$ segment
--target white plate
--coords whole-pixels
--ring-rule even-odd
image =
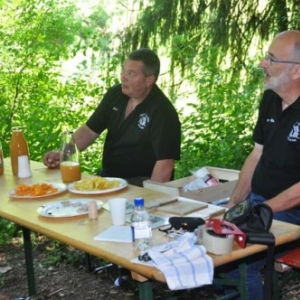
[[[61,183],[48,183],[46,184],[51,184],[53,187],[58,189],[59,190],[55,193],[48,194],[37,196],[32,196],[28,195],[20,196],[16,195],[15,191],[14,189],[9,191],[9,195],[12,197],[17,198],[41,198],[56,195],[61,193],[67,190],[67,186],[65,184]]]
[[[38,208],[37,211],[38,214],[45,217],[57,218],[70,217],[79,216],[83,215],[88,214],[88,205],[89,201],[93,201],[93,199],[77,199],[75,200],[67,200],[55,202],[43,205]],[[96,200],[97,206],[98,211],[102,207],[104,203],[101,201]]]
[[[107,189],[95,190],[78,190],[74,187],[74,183],[68,185],[68,190],[73,193],[78,194],[90,194],[90,195],[107,193],[117,191],[127,187],[128,184],[126,180],[120,178],[110,177],[104,177],[105,179],[110,180],[120,180],[120,184],[118,186],[111,188]],[[78,182],[80,182],[79,180]]]

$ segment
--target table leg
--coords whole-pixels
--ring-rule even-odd
[[[90,254],[85,252],[85,262],[86,268],[88,272],[92,272],[91,260],[90,255]]]
[[[153,293],[152,282],[149,280],[146,281],[137,283],[139,284],[139,299],[142,300],[153,300]]]
[[[29,296],[33,296],[36,295],[36,289],[35,278],[33,262],[32,243],[31,242],[30,230],[24,227],[22,227],[24,243],[24,251],[25,255],[26,269],[28,285],[28,290]]]

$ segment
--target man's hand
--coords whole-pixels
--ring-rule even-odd
[[[223,205],[220,205],[226,208],[230,208],[236,205],[236,204],[230,201],[229,202]]]
[[[44,155],[43,160],[44,165],[51,169],[59,167],[60,159],[60,155],[59,151],[52,151],[48,152]]]

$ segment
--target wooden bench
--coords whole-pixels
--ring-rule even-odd
[[[282,298],[282,293],[281,288],[286,285],[286,283],[293,279],[294,279],[295,275],[292,271],[293,267],[295,269],[300,269],[300,247],[296,247],[296,248],[290,250],[275,260],[275,262],[274,269],[278,272],[274,272],[274,300],[278,300]],[[283,273],[287,271],[291,271],[284,274],[286,274],[284,278],[283,283],[281,283],[281,287],[279,285],[279,273]],[[299,274],[295,276],[298,278]]]
[[[278,263],[286,265],[290,267],[296,268],[300,268],[300,247],[293,249],[288,252],[282,256],[277,259],[276,258],[276,263]],[[287,268],[283,267],[282,271],[284,271],[289,268]],[[277,270],[277,269],[275,270],[280,271],[279,269]]]

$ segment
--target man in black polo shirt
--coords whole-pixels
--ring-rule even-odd
[[[244,200],[250,193],[250,197],[255,203],[264,202],[270,206],[275,214],[273,218],[300,225],[300,31],[287,31],[278,35],[271,44],[267,54],[260,64],[266,74],[264,84],[266,90],[260,105],[258,121],[255,127],[253,136],[255,143],[254,148],[246,160],[241,170],[239,181],[230,199],[229,207]]]
[[[142,181],[149,178],[159,182],[166,182],[172,178],[175,161],[180,159],[180,153],[181,127],[177,113],[172,104],[156,84],[160,68],[160,62],[158,57],[151,49],[140,49],[130,53],[123,65],[121,77],[121,84],[111,87],[87,122],[74,132],[74,139],[80,151],[85,149],[107,128],[107,134],[104,146],[102,164],[103,168],[98,174],[104,177],[119,177],[127,179],[129,183],[142,186]],[[57,151],[52,151],[45,154],[44,163],[50,168],[58,166],[59,158]]]
[[[258,120],[254,130],[253,138],[255,143],[253,150],[247,158],[241,170],[238,182],[227,206],[230,207],[243,201],[248,197],[256,204],[263,202],[270,206],[273,210],[275,219],[300,225],[300,31],[293,30],[281,33],[273,40],[265,57],[260,64],[265,73],[264,86],[266,90],[260,105]],[[263,300],[263,287],[259,270],[265,262],[261,260],[247,265],[247,287],[249,299]],[[236,269],[231,275],[238,276]]]

